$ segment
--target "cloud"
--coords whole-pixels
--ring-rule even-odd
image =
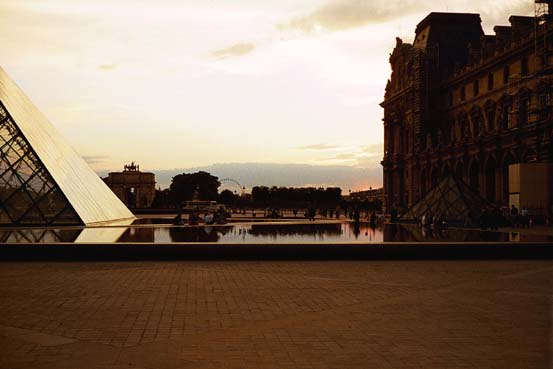
[[[96,155],[94,156],[82,156],[82,159],[90,165],[95,164],[99,164],[108,162],[109,156],[101,155]]]
[[[350,0],[338,0],[324,5],[316,9],[312,12],[306,15],[294,18],[287,23],[278,25],[279,29],[293,29],[309,33],[320,30],[339,31],[364,26],[370,23],[379,23],[403,16],[417,10],[417,2],[411,0],[405,1],[394,0],[384,1]]]
[[[323,143],[319,144],[316,144],[304,146],[297,147],[298,150],[315,151],[325,151],[336,150],[340,148],[339,146],[334,145],[330,145]]]
[[[117,64],[106,64],[98,66],[98,69],[105,71],[109,71],[115,69],[117,66]]]
[[[375,154],[382,155],[383,153],[383,143],[377,143],[379,144],[374,144],[361,146],[361,151],[367,154]]]
[[[345,165],[357,168],[379,168],[383,153],[383,144],[373,144],[356,147],[358,148],[353,148],[348,152],[339,153],[330,157],[319,158],[315,161],[319,163],[323,163],[327,165],[332,164],[341,165]]]
[[[233,57],[242,56],[250,53],[254,50],[256,46],[251,43],[237,43],[229,47],[223,49],[217,50],[211,53],[211,56],[217,59],[223,59]]]

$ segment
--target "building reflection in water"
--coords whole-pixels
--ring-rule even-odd
[[[345,243],[349,242],[366,243],[397,242],[553,242],[553,237],[514,233],[459,229],[451,229],[436,231],[430,228],[422,228],[413,224],[387,224],[382,227],[375,227],[367,223],[313,223],[271,224],[264,223],[260,224],[244,224],[205,226],[172,226],[167,224],[161,225],[156,224],[135,226],[50,229],[0,229],[0,243],[51,243],[68,242],[81,243],[85,242],[106,243],[168,243],[172,242],[247,243],[255,244],[270,243]]]

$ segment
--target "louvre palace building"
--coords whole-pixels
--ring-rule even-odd
[[[462,180],[483,197],[505,207],[509,200],[509,164],[553,161],[553,31],[553,23],[548,10],[553,9],[552,0],[537,0],[536,5],[536,17],[510,16],[508,26],[495,26],[493,35],[484,35],[479,14],[455,13],[431,13],[417,25],[415,38],[412,44],[396,39],[396,45],[390,57],[392,73],[386,87],[385,97],[381,105],[384,109],[384,157],[382,161],[384,177],[385,207],[389,210],[392,206],[404,210],[413,205],[444,178],[451,174]]]

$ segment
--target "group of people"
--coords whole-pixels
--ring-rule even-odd
[[[200,215],[199,208],[191,212],[188,217],[188,225],[197,225],[203,221],[206,225],[219,224],[226,224],[227,219],[230,215],[226,212],[224,208],[220,207],[220,208],[213,212],[207,211],[203,214],[203,219]],[[182,215],[183,212],[181,208],[173,220],[173,225],[184,225],[185,223]]]
[[[444,229],[448,226],[446,217],[445,217],[440,214],[436,214],[426,213],[422,215],[420,225],[424,229],[433,229],[434,231],[438,231]]]
[[[518,208],[515,207],[515,205],[512,205],[510,211],[510,222],[513,227],[530,227],[532,224],[532,220],[529,215],[528,209],[524,206],[520,212],[519,212]]]
[[[504,220],[498,208],[491,209],[483,209],[479,217],[479,225],[481,229],[486,230],[486,229],[497,230],[499,226],[501,226]]]

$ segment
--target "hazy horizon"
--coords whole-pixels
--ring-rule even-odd
[[[347,175],[336,168],[347,167],[362,177],[356,182],[353,178],[346,186],[380,186],[383,135],[381,102],[390,72],[388,60],[397,36],[411,43],[416,25],[431,11],[456,11],[481,13],[485,33],[491,33],[495,24],[507,24],[510,14],[528,15],[533,11],[533,1],[504,0],[491,3],[481,0],[406,1],[308,0],[300,3],[291,0],[189,1],[161,0],[157,2],[118,0],[88,2],[83,0],[1,0],[0,13],[4,15],[0,28],[2,47],[1,65],[96,171],[120,170],[126,162],[136,161],[145,170],[170,171],[174,168],[197,168],[230,163],[280,165],[282,171],[297,164],[325,168],[331,178]]]
[[[140,167],[140,171],[156,173],[156,188],[168,188],[172,177],[182,173],[192,173],[200,171],[205,171],[217,176],[220,180],[229,178],[236,181],[249,190],[254,186],[305,187],[340,187],[345,195],[349,190],[356,191],[382,187],[381,171],[380,167],[368,168],[358,168],[342,165],[317,165],[295,164],[261,163],[217,163],[207,166],[166,169],[144,168]],[[101,177],[106,177],[111,170],[97,171]],[[119,172],[123,169],[119,168],[112,171]]]

